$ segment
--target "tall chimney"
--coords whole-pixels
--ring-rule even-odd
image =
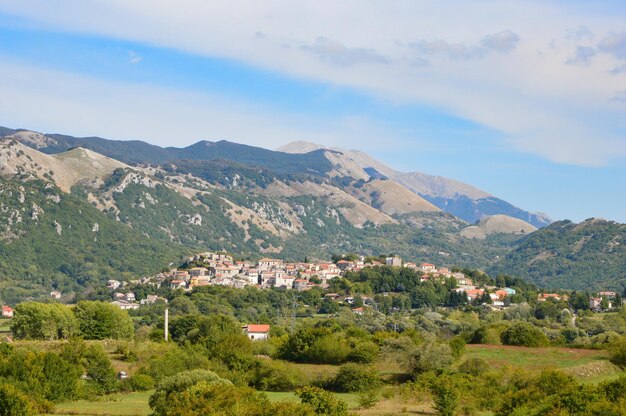
[[[169,310],[167,307],[165,310],[164,329],[164,338],[167,343],[169,336]]]

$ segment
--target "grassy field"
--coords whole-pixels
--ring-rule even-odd
[[[565,348],[529,348],[494,345],[467,345],[464,358],[483,358],[495,369],[505,366],[519,367],[528,370],[539,370],[547,368],[557,368],[567,372],[586,383],[597,383],[615,378],[624,373],[608,361],[606,351],[598,350],[585,350]],[[55,415],[116,416],[147,416],[150,412],[148,401],[151,391],[142,393],[114,394],[96,402],[78,401],[56,405]],[[375,416],[403,414],[433,414],[431,404],[428,399],[418,400],[414,397],[405,397],[392,387],[387,387],[393,394],[381,395],[379,402],[372,409],[359,409],[359,394],[336,394],[339,398],[347,403],[352,411],[365,416]],[[293,364],[305,373],[309,379],[331,376],[338,370],[337,366],[325,365]],[[271,401],[297,401],[298,399],[293,392],[265,392]],[[387,363],[377,366],[381,374],[401,372],[400,366]]]
[[[60,404],[56,406],[54,415],[93,416],[147,416],[150,412],[148,400],[152,392],[140,392],[142,393],[114,394],[106,397],[99,401],[92,402],[84,401],[78,401]],[[430,403],[414,403],[409,400],[405,400],[398,396],[386,399],[382,398],[372,409],[358,409],[359,396],[355,394],[337,394],[338,398],[346,402],[350,409],[361,415],[374,416],[404,414],[430,414]],[[265,392],[269,399],[273,401],[299,401],[293,392]]]
[[[527,370],[539,370],[547,368],[555,368],[560,369],[574,376],[583,382],[595,383],[616,378],[622,373],[619,369],[608,361],[608,356],[606,350],[590,350],[548,347],[544,348],[531,348],[496,345],[466,345],[465,358],[481,358],[487,361],[495,369],[506,365],[523,368]]]
[[[59,404],[55,406],[55,415],[92,415],[103,416],[107,415],[114,416],[145,416],[150,413],[150,409],[148,405],[148,401],[152,391],[148,392],[143,392],[124,394],[115,394],[107,396],[98,401],[93,402],[83,401],[78,401]]]

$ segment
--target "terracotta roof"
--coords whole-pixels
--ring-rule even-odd
[[[269,332],[270,328],[270,325],[266,324],[248,324],[247,328],[247,332],[261,333],[265,333]]]

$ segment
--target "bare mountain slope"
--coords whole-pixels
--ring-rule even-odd
[[[352,186],[347,188],[353,196],[384,212],[389,215],[401,215],[416,212],[437,212],[441,211],[440,209],[416,194],[394,181],[390,180],[375,179],[365,183],[360,187]]]
[[[537,228],[530,224],[519,219],[503,215],[495,215],[482,219],[477,225],[469,226],[462,230],[460,234],[467,238],[483,239],[492,234],[506,234],[523,235],[531,233],[537,230]]]
[[[66,152],[53,155],[47,155],[22,144],[16,141],[11,135],[0,141],[0,174],[6,175],[27,174],[43,179],[52,179],[59,188],[65,192],[69,192],[71,187],[81,180],[92,180],[101,181],[118,168],[128,168],[125,164],[82,148],[77,148]]]
[[[501,214],[521,219],[537,227],[542,227],[550,223],[550,219],[544,214],[532,213],[521,209],[488,193],[463,182],[439,176],[430,175],[418,172],[399,172],[387,166],[361,151],[330,148],[333,152],[333,161],[334,171],[345,175],[351,172],[358,172],[349,176],[360,179],[364,173],[369,177],[383,176],[391,179],[424,198],[439,208],[456,216],[468,222],[473,223],[485,217]],[[301,141],[288,144],[277,150],[289,153],[303,153],[326,148],[321,145]]]

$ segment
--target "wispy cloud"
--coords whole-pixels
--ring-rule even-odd
[[[430,55],[442,55],[454,60],[465,60],[483,58],[488,54],[492,52],[509,52],[516,48],[520,40],[519,36],[510,30],[505,30],[492,34],[486,35],[477,44],[455,43],[439,39],[433,40],[419,40],[408,45],[423,54]]]
[[[481,45],[485,48],[501,52],[507,52],[515,49],[518,44],[520,40],[519,36],[510,30],[505,30],[500,32],[493,34],[485,36],[481,41]]]
[[[507,148],[534,154],[556,162],[597,166],[626,156],[626,141],[623,136],[623,116],[607,98],[626,89],[626,78],[619,75],[626,56],[626,35],[621,14],[594,17],[579,12],[567,2],[475,0],[450,0],[445,6],[434,0],[415,2],[394,1],[363,3],[359,0],[336,2],[300,2],[287,7],[279,0],[261,2],[250,0],[213,1],[190,0],[183,8],[165,0],[104,1],[66,0],[62,10],[53,2],[22,0],[0,2],[0,10],[35,22],[41,27],[128,40],[215,58],[233,60],[289,77],[347,87],[393,103],[422,105],[471,121],[499,134]]]
[[[140,55],[133,51],[128,51],[129,61],[129,63],[134,65],[140,63],[143,59]]]
[[[566,63],[570,65],[589,65],[592,59],[597,53],[595,48],[586,46],[577,46],[576,50],[574,55],[566,60]]]
[[[626,32],[620,32],[618,33],[611,33],[606,37],[599,43],[598,47],[600,51],[614,55],[617,59],[626,60]]]
[[[334,65],[343,66],[349,66],[359,64],[385,64],[389,62],[387,58],[378,53],[373,49],[369,48],[351,47],[347,47],[341,43],[324,37],[318,37],[314,43],[301,46],[302,50],[313,53],[321,59]]]

